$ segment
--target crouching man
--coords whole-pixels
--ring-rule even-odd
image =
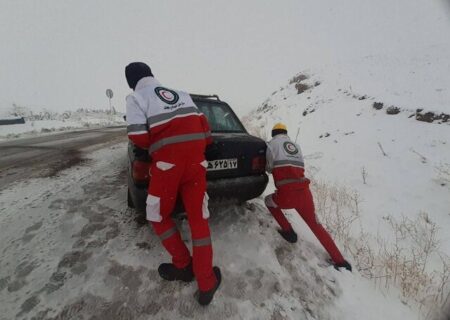
[[[267,162],[266,166],[266,170],[273,175],[274,182],[277,189],[275,193],[268,195],[265,199],[265,204],[281,228],[278,232],[286,240],[291,243],[297,242],[297,235],[283,213],[281,209],[295,209],[310,228],[314,234],[330,255],[336,269],[343,267],[351,272],[351,265],[345,260],[329,234],[317,220],[315,213],[313,198],[309,188],[310,180],[304,176],[304,160],[300,149],[298,145],[291,141],[287,133],[287,129],[284,124],[278,123],[272,128],[272,140],[268,143],[266,155]]]
[[[127,130],[129,139],[140,148],[147,149],[151,157],[150,174],[146,211],[147,217],[166,250],[172,257],[172,263],[162,263],[157,270],[163,279],[171,281],[178,280],[189,282],[196,278],[199,289],[195,297],[202,306],[210,303],[221,282],[220,268],[212,266],[213,254],[209,225],[207,220],[209,216],[206,189],[206,170],[207,164],[204,154],[206,145],[212,141],[209,125],[206,118],[195,105],[188,93],[163,87],[154,77],[149,66],[141,62],[135,62],[128,65],[124,71],[130,88],[134,90],[126,99],[126,117],[128,124]],[[187,215],[192,237],[193,252],[192,259],[188,249],[184,243],[171,216],[179,193],[181,196]]]

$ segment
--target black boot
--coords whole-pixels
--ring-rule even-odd
[[[192,266],[192,262],[190,262],[188,266],[185,267],[180,269],[175,267],[172,263],[163,263],[159,266],[158,271],[160,276],[164,279],[170,281],[178,280],[186,282],[190,282],[194,279],[194,275]]]
[[[296,243],[297,241],[297,235],[293,229],[292,228],[288,230],[278,230],[279,234],[287,241],[291,243]]]
[[[348,262],[345,260],[341,263],[334,264],[334,268],[339,271],[340,268],[344,268],[349,271],[351,272],[352,271],[352,267],[349,262]]]
[[[213,298],[216,291],[220,285],[221,283],[221,272],[219,268],[220,267],[213,267],[213,271],[216,277],[217,281],[216,285],[211,289],[208,291],[201,291],[199,290],[196,295],[198,301],[200,305],[204,306],[209,305]]]

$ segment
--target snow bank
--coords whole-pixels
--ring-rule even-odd
[[[120,125],[125,125],[123,114],[119,113],[113,114],[106,110],[86,109],[81,108],[74,111],[57,112],[44,109],[36,111],[28,108],[15,105],[12,108],[4,110],[0,113],[0,119],[11,119],[24,117],[26,124],[0,125],[0,139],[6,139],[17,138],[26,135],[46,134],[56,132],[86,128],[90,128]]]

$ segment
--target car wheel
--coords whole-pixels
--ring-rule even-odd
[[[135,207],[132,200],[130,192],[130,191],[128,188],[127,199],[128,207],[131,208],[135,208]]]

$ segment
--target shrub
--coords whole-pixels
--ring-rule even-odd
[[[427,213],[422,212],[414,219],[403,216],[399,219],[392,216],[382,218],[385,226],[389,232],[383,235],[374,236],[365,231],[362,225],[360,217],[360,204],[362,200],[356,191],[335,185],[330,185],[321,181],[316,181],[311,184],[314,196],[317,215],[336,240],[342,244],[346,252],[352,256],[355,266],[363,276],[374,281],[377,286],[387,288],[393,285],[399,288],[405,300],[411,303],[418,303],[424,317],[429,318],[432,312],[438,313],[450,300],[450,258],[440,251],[439,247],[440,243],[437,237],[438,227],[429,217]],[[428,266],[431,259],[441,261],[441,268],[434,270]]]

